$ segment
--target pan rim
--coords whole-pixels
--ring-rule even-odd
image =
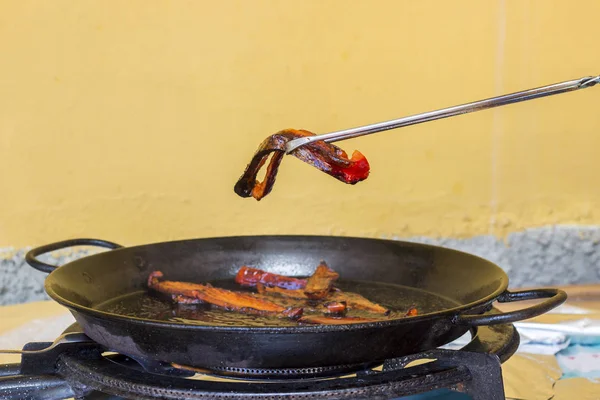
[[[178,329],[200,331],[207,331],[212,333],[247,332],[269,334],[275,333],[286,334],[336,332],[388,328],[410,322],[453,317],[492,302],[508,289],[509,277],[504,270],[496,264],[482,257],[459,250],[437,245],[403,240],[383,239],[354,236],[324,235],[275,234],[273,235],[238,235],[182,239],[149,243],[119,248],[109,252],[132,251],[155,245],[181,244],[187,242],[195,242],[205,240],[265,239],[276,239],[280,238],[291,239],[344,239],[368,241],[442,250],[480,260],[496,270],[502,278],[497,289],[488,295],[475,301],[439,311],[408,317],[397,318],[384,321],[339,325],[309,325],[287,326],[228,326],[189,324],[182,322],[171,322],[155,320],[117,314],[99,310],[79,304],[65,298],[54,291],[50,286],[54,274],[62,268],[83,259],[101,257],[103,253],[93,254],[70,262],[54,270],[46,277],[44,285],[46,293],[55,301],[70,310],[103,320],[129,323],[160,328]]]

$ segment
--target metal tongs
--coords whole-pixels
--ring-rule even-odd
[[[593,86],[600,83],[600,76],[590,76],[583,78],[505,95],[456,106],[397,119],[315,136],[297,138],[288,142],[286,146],[286,153],[288,154],[299,147],[313,142],[320,141],[331,143],[366,135],[416,124],[454,116],[505,105],[547,96],[568,92]]]

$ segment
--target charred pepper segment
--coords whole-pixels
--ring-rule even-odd
[[[303,312],[302,308],[286,308],[274,303],[258,297],[251,293],[244,293],[232,291],[201,284],[175,281],[160,281],[164,274],[159,271],[153,271],[148,278],[148,287],[158,292],[175,296],[175,301],[189,304],[194,302],[190,299],[196,299],[228,310],[239,311],[249,314],[264,315],[271,315],[295,319],[300,317]]]
[[[321,262],[313,274],[307,280],[306,286],[303,290],[307,297],[311,299],[324,299],[329,293],[333,286],[333,282],[339,278],[339,274],[328,267],[324,261]]]
[[[242,266],[238,271],[235,278],[235,282],[243,286],[255,286],[259,283],[271,287],[277,287],[291,290],[304,288],[306,285],[306,279],[300,279],[276,274],[253,268],[246,266]]]
[[[285,154],[285,146],[287,142],[300,137],[315,136],[311,132],[304,130],[287,129],[279,132],[265,139],[261,144],[243,173],[234,187],[235,193],[242,197],[253,197],[258,201],[271,192],[279,166]],[[290,154],[341,181],[348,184],[355,184],[367,178],[370,171],[370,167],[366,157],[356,150],[350,158],[342,149],[329,143],[318,141],[313,143],[300,147],[290,153]],[[257,181],[257,175],[272,153],[272,157],[268,165],[265,177],[262,182]]]

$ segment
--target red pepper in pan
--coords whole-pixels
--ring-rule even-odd
[[[266,286],[273,287],[277,287],[291,290],[304,288],[306,284],[306,279],[300,279],[272,273],[246,266],[242,266],[236,275],[235,280],[240,285],[253,287],[260,283]]]

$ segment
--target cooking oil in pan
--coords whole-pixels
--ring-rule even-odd
[[[225,326],[298,326],[292,319],[244,314],[239,312],[223,310],[208,304],[175,304],[167,297],[144,291],[138,291],[111,300],[94,308],[110,313],[150,320],[202,325]],[[358,293],[370,300],[392,310],[388,318],[392,319],[403,317],[408,309],[413,306],[417,307],[419,314],[424,314],[458,306],[456,302],[425,291],[400,285],[377,282],[340,281],[335,283],[342,291]],[[210,282],[213,286],[231,290],[243,291],[249,289],[242,289],[231,280]],[[373,314],[358,310],[349,310],[347,316],[370,318]],[[316,310],[310,311],[305,308],[304,315],[323,315]]]

